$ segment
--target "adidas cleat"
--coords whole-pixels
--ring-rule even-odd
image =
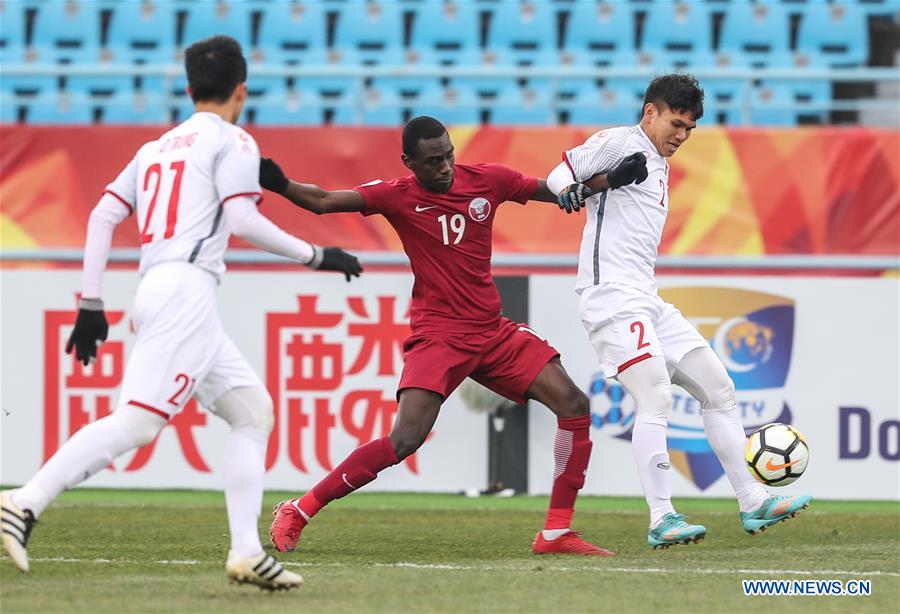
[[[696,543],[700,541],[705,537],[707,530],[705,526],[688,524],[684,515],[672,512],[664,516],[660,524],[655,528],[648,530],[648,545],[655,549],[666,549],[674,545]]]
[[[812,497],[808,495],[794,496],[770,495],[759,508],[752,512],[741,512],[740,517],[744,530],[753,535],[765,531],[771,526],[779,522],[785,522],[807,508],[812,501]]]
[[[274,519],[270,528],[270,539],[278,551],[283,552],[294,551],[303,528],[307,525],[309,519],[299,506],[297,499],[279,502],[273,509]]]
[[[286,570],[279,564],[275,558],[264,552],[254,557],[243,557],[231,550],[228,555],[226,570],[229,579],[232,583],[251,584],[265,590],[287,590],[300,587],[303,582],[302,576]]]
[[[18,569],[23,572],[29,572],[29,563],[27,553],[27,545],[32,529],[37,522],[31,510],[22,510],[14,504],[11,497],[12,491],[3,491],[0,495],[0,502],[2,522],[2,543],[4,549]]]

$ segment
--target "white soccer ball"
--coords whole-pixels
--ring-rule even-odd
[[[805,437],[794,427],[780,423],[770,423],[759,428],[749,437],[746,448],[745,457],[750,472],[759,481],[770,486],[784,486],[792,483],[802,476],[807,466],[809,458],[809,449]]]

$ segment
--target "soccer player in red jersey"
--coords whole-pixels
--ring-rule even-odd
[[[609,556],[613,553],[582,540],[570,527],[577,493],[583,485],[591,450],[589,400],[564,371],[557,351],[530,328],[501,316],[501,300],[491,275],[492,225],[497,207],[505,201],[558,201],[543,181],[495,164],[454,164],[454,147],[443,124],[425,115],[410,120],[403,129],[403,163],[413,174],[386,182],[375,181],[350,190],[326,191],[316,185],[291,182],[271,159],[261,162],[260,185],[281,194],[302,208],[318,213],[352,212],[383,215],[397,231],[407,253],[415,279],[412,292],[411,334],[404,344],[404,366],[398,389],[399,409],[390,435],[360,446],[304,496],[277,504],[270,533],[278,551],[294,550],[302,529],[323,506],[373,481],[379,472],[414,453],[425,441],[447,396],[467,377],[520,404],[532,398],[549,407],[559,418],[555,442],[555,477],[544,529],[538,532],[532,545],[535,553],[567,553]]]

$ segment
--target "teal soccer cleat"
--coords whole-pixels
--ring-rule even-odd
[[[813,498],[809,495],[793,496],[770,495],[759,508],[752,512],[741,512],[740,517],[744,530],[752,535],[764,531],[769,527],[777,523],[786,521],[808,507]]]
[[[705,526],[688,524],[684,515],[672,512],[665,515],[659,525],[648,532],[648,545],[655,549],[666,549],[673,545],[682,544],[697,543],[705,537],[707,530]]]

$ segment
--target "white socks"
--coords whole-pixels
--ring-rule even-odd
[[[150,442],[166,423],[163,418],[144,410],[122,407],[112,414],[82,428],[51,457],[27,484],[12,494],[12,501],[22,509],[29,509],[37,518],[55,498],[64,490],[71,488],[85,480],[106,466],[120,454]]]
[[[229,435],[226,444],[223,470],[225,495],[232,550],[244,557],[256,556],[263,551],[258,532],[258,521],[262,504],[265,472],[265,456],[268,440],[268,433],[253,427],[246,426],[233,429]]]
[[[632,448],[641,483],[650,512],[650,528],[655,528],[666,514],[675,511],[671,502],[671,467],[667,450],[666,434],[667,424],[664,419],[639,414],[635,419],[635,423],[632,434]]]
[[[744,455],[747,440],[736,407],[728,410],[704,409],[702,413],[705,434],[713,450],[721,463],[732,486],[742,512],[750,512],[755,510],[768,498],[768,493],[758,481],[752,477],[746,466]]]

